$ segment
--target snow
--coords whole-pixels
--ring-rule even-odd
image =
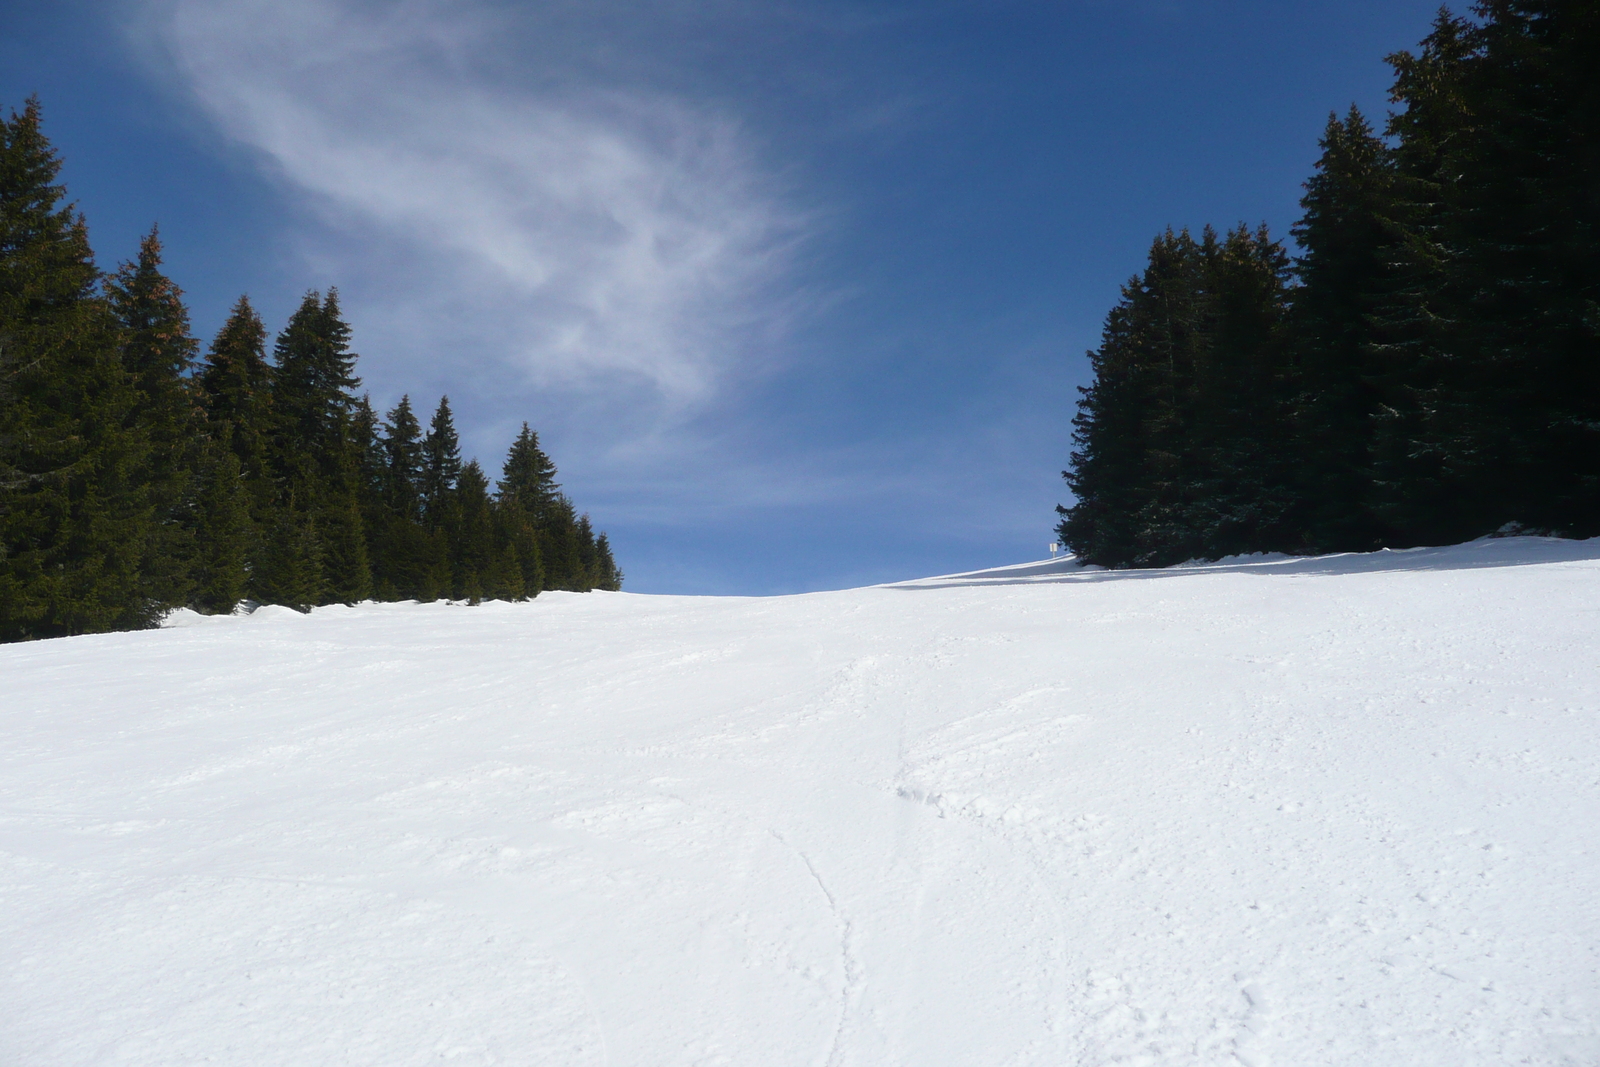
[[[24,1065],[328,1064],[753,1065],[1595,1065],[1600,1049],[1600,543],[1508,538],[1449,548],[1306,560],[1263,556],[1139,573],[1080,570],[1064,560],[873,588],[769,599],[549,593],[526,605],[373,605],[225,618],[175,617],[167,629],[5,646],[0,664],[0,1063]]]

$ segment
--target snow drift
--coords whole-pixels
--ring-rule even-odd
[[[324,1064],[896,1065],[1555,1065],[1600,1061],[1600,544],[1519,538],[1442,549],[1318,559],[1242,559],[1156,572],[1100,572],[1052,562],[868,589],[763,599],[548,594],[525,605],[375,605],[213,619],[185,616],[163,631],[76,638],[0,648],[0,1062],[23,1065]]]

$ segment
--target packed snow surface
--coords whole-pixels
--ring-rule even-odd
[[[1306,560],[1254,558],[1154,572],[1101,572],[1053,562],[892,586],[763,599],[552,593],[524,605],[376,605],[210,619],[184,615],[163,629],[0,648],[0,1063],[8,1065],[348,1064],[835,1065],[1588,1065],[1600,1054],[1600,543],[1520,538],[1447,548]]]

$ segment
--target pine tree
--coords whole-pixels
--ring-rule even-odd
[[[419,521],[422,516],[421,501],[424,460],[421,429],[412,409],[408,396],[402,396],[401,401],[387,414],[382,440],[384,455],[384,497],[389,507],[397,516]]]
[[[1064,473],[1078,501],[1061,509],[1060,535],[1082,561],[1110,566],[1155,566],[1276,546],[1294,536],[1288,526],[1294,498],[1288,480],[1285,385],[1275,367],[1281,353],[1280,325],[1284,309],[1287,256],[1265,231],[1240,227],[1221,239],[1208,227],[1197,242],[1186,232],[1165,234],[1153,243],[1147,269],[1124,287],[1122,300],[1108,318],[1100,349],[1090,354],[1095,383],[1084,390],[1077,417],[1072,469]]]
[[[251,586],[254,594],[261,602],[286,606],[304,612],[314,606],[328,602],[323,563],[324,549],[314,516],[291,506],[279,511],[273,525],[266,533],[260,565],[252,576]]]
[[[616,564],[607,534],[601,531],[596,540],[596,554],[599,566],[596,588],[611,591],[621,591],[624,574]]]
[[[422,468],[419,488],[423,513],[430,525],[441,527],[449,522],[454,490],[462,469],[458,438],[447,396],[442,398],[430,424],[430,428],[422,444]]]
[[[274,431],[271,403],[271,369],[265,357],[266,328],[245,295],[240,297],[207,352],[197,377],[210,438],[225,441],[239,462],[240,475],[247,490],[253,522],[266,523],[278,498],[269,460],[269,447]]]
[[[1375,421],[1384,400],[1374,353],[1383,339],[1373,317],[1394,263],[1401,254],[1394,174],[1389,151],[1354,105],[1343,120],[1331,114],[1321,142],[1322,153],[1301,203],[1304,213],[1292,232],[1302,251],[1294,266],[1301,285],[1292,292],[1287,358],[1294,381],[1295,444],[1292,451],[1299,468],[1299,523],[1305,530],[1303,549],[1313,551],[1360,551],[1378,547],[1384,535],[1373,508],[1372,443]]]
[[[138,479],[148,452],[135,410],[137,395],[119,362],[119,328],[108,304],[97,291],[100,275],[93,261],[85,224],[56,183],[61,163],[41,130],[38,101],[30,98],[22,114],[0,121],[0,639],[11,640],[151,625],[161,610],[148,596],[138,572],[149,540],[150,507]]]
[[[1484,532],[1509,521],[1587,535],[1600,533],[1600,302],[1600,85],[1594,66],[1600,51],[1600,12],[1593,4],[1560,0],[1485,0],[1474,7],[1478,20],[1465,36],[1472,51],[1462,63],[1461,95],[1470,120],[1469,135],[1456,138],[1443,153],[1450,194],[1442,241],[1448,255],[1445,274],[1462,323],[1457,354],[1470,368],[1461,377],[1473,411],[1459,436],[1467,442],[1463,476],[1471,479],[1477,508],[1468,514],[1464,535]]]
[[[475,459],[463,467],[454,491],[453,527],[450,531],[454,596],[476,604],[485,596],[485,574],[489,575],[491,586],[502,586],[508,580],[495,569],[498,556],[491,502],[488,493],[488,481]]]
[[[498,500],[494,510],[506,578],[511,584],[508,598],[518,600],[537,597],[546,586],[539,533],[532,518],[521,509]]]
[[[1188,413],[1192,407],[1196,367],[1202,338],[1201,249],[1188,233],[1168,231],[1152,244],[1147,268],[1124,285],[1118,305],[1108,314],[1100,348],[1089,353],[1094,383],[1083,390],[1075,425],[1071,470],[1062,472],[1077,499],[1072,507],[1057,507],[1063,518],[1057,532],[1081,561],[1108,566],[1151,565],[1193,557],[1202,547],[1189,524]]]
[[[251,517],[249,496],[238,457],[224,440],[204,453],[205,459],[198,478],[198,521],[195,554],[193,602],[201,611],[228,614],[245,598],[249,590],[252,560],[257,559],[259,535]]]
[[[502,477],[497,482],[498,498],[503,505],[518,507],[538,522],[559,495],[560,484],[554,481],[557,468],[540,446],[537,435],[525,421],[511,447],[504,465]]]
[[[440,583],[449,577],[440,538],[422,525],[421,486],[424,462],[421,430],[407,395],[386,416],[379,438],[382,467],[380,474],[381,518],[375,520],[372,534],[374,586],[379,598],[417,598],[430,601],[445,591]]]
[[[198,345],[190,334],[188,311],[182,300],[182,291],[161,272],[161,243],[154,228],[141,242],[138,260],[124,264],[105,281],[106,294],[122,329],[122,363],[137,394],[136,413],[138,428],[147,443],[146,463],[137,476],[148,493],[154,517],[141,568],[147,597],[165,609],[187,603],[191,589],[198,505],[193,495],[194,472],[200,463],[202,418],[189,379]]]
[[[341,433],[334,450],[339,462],[323,475],[319,503],[314,512],[316,530],[322,547],[323,603],[353,604],[369,598],[372,593],[372,578],[363,510],[364,496],[361,463],[362,450],[353,439],[354,418],[340,425]]]
[[[1200,249],[1203,316],[1192,410],[1186,413],[1190,476],[1186,525],[1199,543],[1198,555],[1209,560],[1242,553],[1289,549],[1302,539],[1293,526],[1296,498],[1291,484],[1290,433],[1286,395],[1289,387],[1281,368],[1289,257],[1263,226],[1251,231],[1242,224],[1219,241],[1208,231]]]
[[[590,591],[598,585],[601,577],[599,556],[596,547],[592,521],[588,514],[581,514],[576,521],[575,539],[578,556],[578,583],[584,591]]]
[[[366,535],[362,519],[362,447],[355,441],[354,416],[359,403],[353,391],[360,383],[354,372],[356,357],[349,349],[350,327],[343,321],[335,289],[324,297],[314,291],[307,294],[276,342],[272,400],[275,416],[274,459],[283,493],[279,506],[295,516],[276,527],[295,531],[309,546],[303,556],[315,559],[317,584],[307,603],[354,602],[370,595],[372,586]]]
[[[1392,544],[1446,543],[1468,537],[1478,524],[1471,497],[1485,467],[1474,410],[1476,368],[1465,353],[1463,301],[1450,280],[1450,229],[1457,195],[1449,159],[1472,134],[1473,121],[1464,83],[1472,48],[1470,22],[1441,9],[1418,54],[1403,52],[1386,57],[1396,73],[1390,100],[1399,105],[1386,128],[1393,145],[1396,237],[1391,263],[1380,281],[1371,320],[1376,334],[1370,353],[1379,401],[1372,442],[1374,508]]]

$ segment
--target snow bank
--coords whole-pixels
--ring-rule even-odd
[[[172,629],[0,647],[0,1064],[846,1064],[1475,1065],[1600,1063],[1600,543],[1513,538],[1450,548],[1308,560],[1255,557],[1153,572],[1091,572],[1057,561],[868,589],[764,599],[548,594],[527,605],[386,605],[175,620]]]

